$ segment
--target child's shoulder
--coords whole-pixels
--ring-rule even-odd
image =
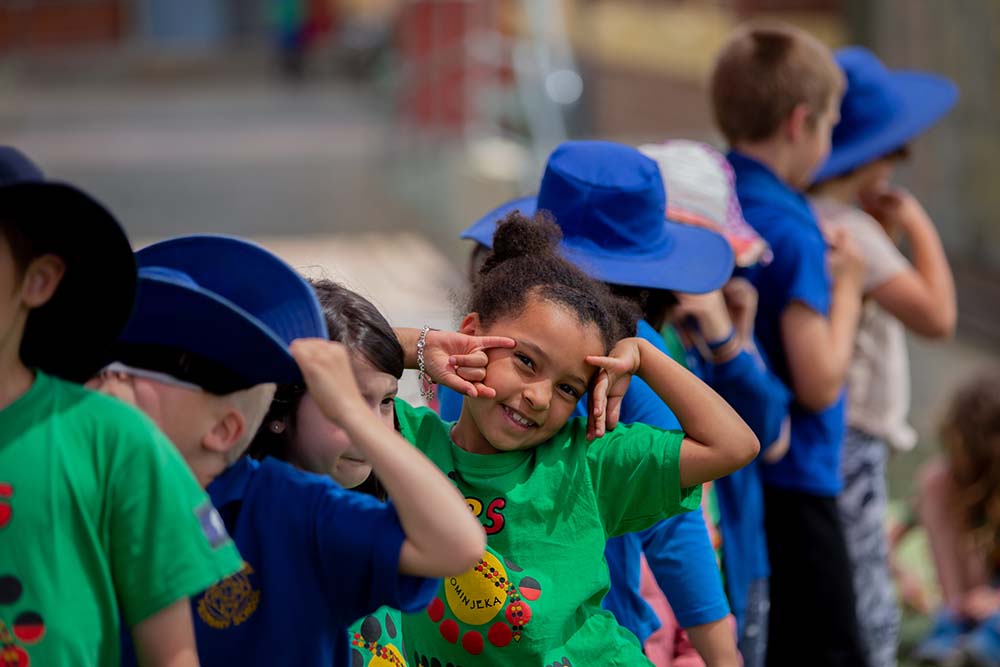
[[[451,423],[445,421],[435,412],[429,408],[413,406],[403,399],[397,398],[395,402],[395,412],[400,431],[403,437],[410,442],[422,448],[433,442],[450,442],[450,433]]]
[[[51,408],[42,418],[61,427],[88,435],[103,436],[102,440],[118,440],[122,438],[148,438],[159,432],[152,420],[134,406],[129,405],[121,400],[64,380],[39,373],[37,381],[43,382],[44,398]]]

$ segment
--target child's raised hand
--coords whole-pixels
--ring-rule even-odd
[[[835,286],[840,283],[849,281],[856,285],[859,293],[862,287],[863,275],[865,268],[864,259],[860,249],[852,239],[847,229],[839,226],[827,235],[828,246],[827,259],[829,267]]]
[[[351,364],[350,354],[345,346],[336,342],[318,338],[314,339],[299,339],[292,342],[290,350],[302,373],[308,391],[324,416],[342,426],[345,419],[353,414],[370,412],[365,404],[355,380]]]
[[[894,239],[901,234],[908,234],[913,226],[923,224],[932,225],[929,215],[917,199],[908,190],[898,187],[891,187],[875,192],[863,192],[860,198],[863,209],[881,224],[889,236]]]
[[[755,318],[758,304],[758,294],[756,289],[747,279],[740,277],[733,277],[723,286],[722,291],[728,312],[742,343],[746,346],[752,344]]]
[[[431,380],[470,397],[493,398],[496,391],[482,383],[486,377],[486,366],[488,362],[487,350],[493,348],[513,348],[517,344],[513,339],[500,336],[473,336],[455,332],[431,330],[427,333],[424,354],[425,371]]]
[[[585,361],[599,369],[590,391],[589,402],[587,435],[589,440],[603,436],[607,430],[616,428],[619,419],[622,400],[628,388],[631,378],[640,368],[641,356],[638,338],[627,338],[618,342],[608,356],[588,356]]]
[[[713,342],[725,339],[733,331],[733,323],[731,319],[721,289],[704,294],[676,293],[678,303],[673,313],[682,318],[689,317],[694,319],[701,335],[707,342]]]

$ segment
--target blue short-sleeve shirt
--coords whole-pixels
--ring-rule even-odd
[[[826,244],[814,213],[803,195],[791,189],[763,164],[737,152],[730,152],[728,158],[735,171],[737,193],[746,219],[771,246],[775,258],[769,265],[753,267],[740,271],[757,288],[759,296],[756,330],[764,355],[777,377],[788,386],[792,385],[781,333],[781,315],[792,301],[798,301],[825,317],[829,315],[832,284],[826,261]],[[832,406],[819,412],[808,410],[793,400],[789,410],[791,421],[791,444],[788,454],[775,465],[762,465],[761,472],[766,484],[823,496],[835,496],[841,488],[839,469],[841,445],[845,431],[844,391]]]
[[[208,492],[245,561],[244,570],[191,599],[199,657],[203,666],[290,664],[323,667],[352,664],[347,627],[354,621],[384,605],[407,611],[423,609],[436,592],[439,580],[400,575],[399,557],[404,535],[394,508],[367,495],[342,489],[327,477],[302,472],[270,457],[262,462],[243,457],[209,486]]]

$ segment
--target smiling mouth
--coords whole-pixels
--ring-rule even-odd
[[[503,412],[510,422],[522,429],[538,428],[538,424],[537,424],[520,413],[505,405],[502,405]]]

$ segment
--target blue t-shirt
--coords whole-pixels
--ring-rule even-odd
[[[770,575],[764,524],[763,498],[759,464],[756,460],[745,467],[717,480],[714,486],[719,507],[720,532],[722,537],[722,558],[726,589],[733,612],[742,633],[750,584]],[[769,371],[761,358],[744,350],[731,360],[717,365],[707,362],[693,349],[687,356],[688,368],[727,401],[752,429],[764,448],[779,438],[782,424],[788,412],[790,393],[783,383]]]
[[[262,462],[243,457],[209,486],[208,491],[245,561],[244,570],[191,599],[199,657],[203,666],[260,665],[281,664],[324,667],[352,664],[348,625],[385,604],[408,612],[422,609],[433,598],[440,580],[401,575],[398,571],[400,550],[405,537],[393,506],[366,495],[342,489],[327,477],[303,472],[270,457]]]
[[[792,385],[781,333],[781,315],[792,301],[798,301],[825,317],[829,316],[832,283],[827,267],[827,247],[813,212],[803,195],[791,189],[763,164],[736,152],[730,152],[728,158],[735,171],[737,193],[745,218],[772,247],[774,258],[770,264],[742,270],[742,274],[757,288],[759,297],[755,329],[763,351],[775,374],[788,386]],[[791,428],[789,453],[776,464],[762,466],[763,479],[767,484],[821,496],[835,496],[841,488],[839,469],[841,447],[845,429],[844,394],[843,390],[837,401],[825,410],[814,412],[793,401],[790,406]]]
[[[610,539],[605,552],[611,579],[611,588],[603,603],[604,608],[612,612],[620,624],[630,630],[643,642],[661,626],[655,611],[640,596],[640,556],[644,554],[679,623],[685,628],[718,620],[728,615],[729,609],[702,512],[688,512],[663,521],[642,532],[628,534]],[[669,408],[643,380],[633,377],[622,403],[620,418],[621,423],[641,423],[668,430],[680,428],[680,424]],[[446,421],[456,421],[461,413],[462,395],[440,386],[438,395],[440,415]],[[636,335],[647,340],[667,355],[666,347],[660,334],[645,321],[639,321]],[[576,409],[576,416],[586,416],[587,399],[584,395]]]

